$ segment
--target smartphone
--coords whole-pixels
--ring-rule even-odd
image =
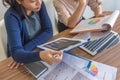
[[[46,65],[39,61],[35,62],[29,63],[28,64],[24,64],[25,68],[36,78],[40,77],[40,76],[48,70],[48,67]]]

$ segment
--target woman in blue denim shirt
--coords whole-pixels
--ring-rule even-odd
[[[39,51],[38,52],[32,51],[37,47],[35,46],[40,45],[44,43],[49,39],[52,37],[53,33],[52,29],[52,25],[48,15],[44,4],[42,0],[3,0],[3,3],[5,6],[10,5],[10,7],[6,12],[4,17],[5,21],[6,31],[7,29],[8,43],[8,53],[7,51],[8,57],[11,56],[12,56],[13,60],[9,65],[10,68],[18,68],[19,65],[23,63],[28,63],[37,61],[42,60],[48,63],[48,64],[52,64],[57,62],[61,60],[62,58],[62,53],[58,51],[51,50]],[[54,58],[55,55],[59,56],[56,58]]]

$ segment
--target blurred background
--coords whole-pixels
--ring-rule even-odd
[[[102,2],[102,7],[104,11],[113,11],[117,9],[119,9],[120,10],[119,0],[101,0]],[[2,19],[5,12],[7,8],[5,8],[2,4],[2,0],[0,0],[0,21]],[[52,6],[53,8],[52,0],[44,0],[47,6],[49,6],[48,12],[49,10],[50,14],[51,12],[55,12],[51,10],[53,10]],[[89,7],[87,7],[85,12],[84,15],[84,16],[89,17],[93,15],[93,14],[89,9]],[[88,13],[89,11],[89,15]]]

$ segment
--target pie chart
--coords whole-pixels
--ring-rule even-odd
[[[89,70],[88,71],[91,75],[96,76],[98,73],[98,68],[93,64],[91,64]]]

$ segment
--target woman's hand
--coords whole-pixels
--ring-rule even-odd
[[[79,1],[79,5],[87,5],[87,1],[85,0],[77,0]]]
[[[71,28],[77,27],[76,26],[79,22],[82,16],[87,4],[87,0],[76,0],[79,4],[76,9],[73,13],[68,19],[67,25],[70,29]]]
[[[90,18],[95,18],[107,16],[108,15],[102,14],[98,14],[100,15],[96,15]]]
[[[18,63],[13,60],[9,63],[11,64],[8,64],[9,69],[16,69],[21,65],[23,65],[23,63]]]
[[[40,58],[47,63],[51,65],[58,62],[62,60],[62,56],[63,56],[62,52],[58,51],[50,50],[44,50],[46,51],[41,51],[40,54]]]
[[[102,17],[107,16],[103,14],[99,14],[94,17]]]

